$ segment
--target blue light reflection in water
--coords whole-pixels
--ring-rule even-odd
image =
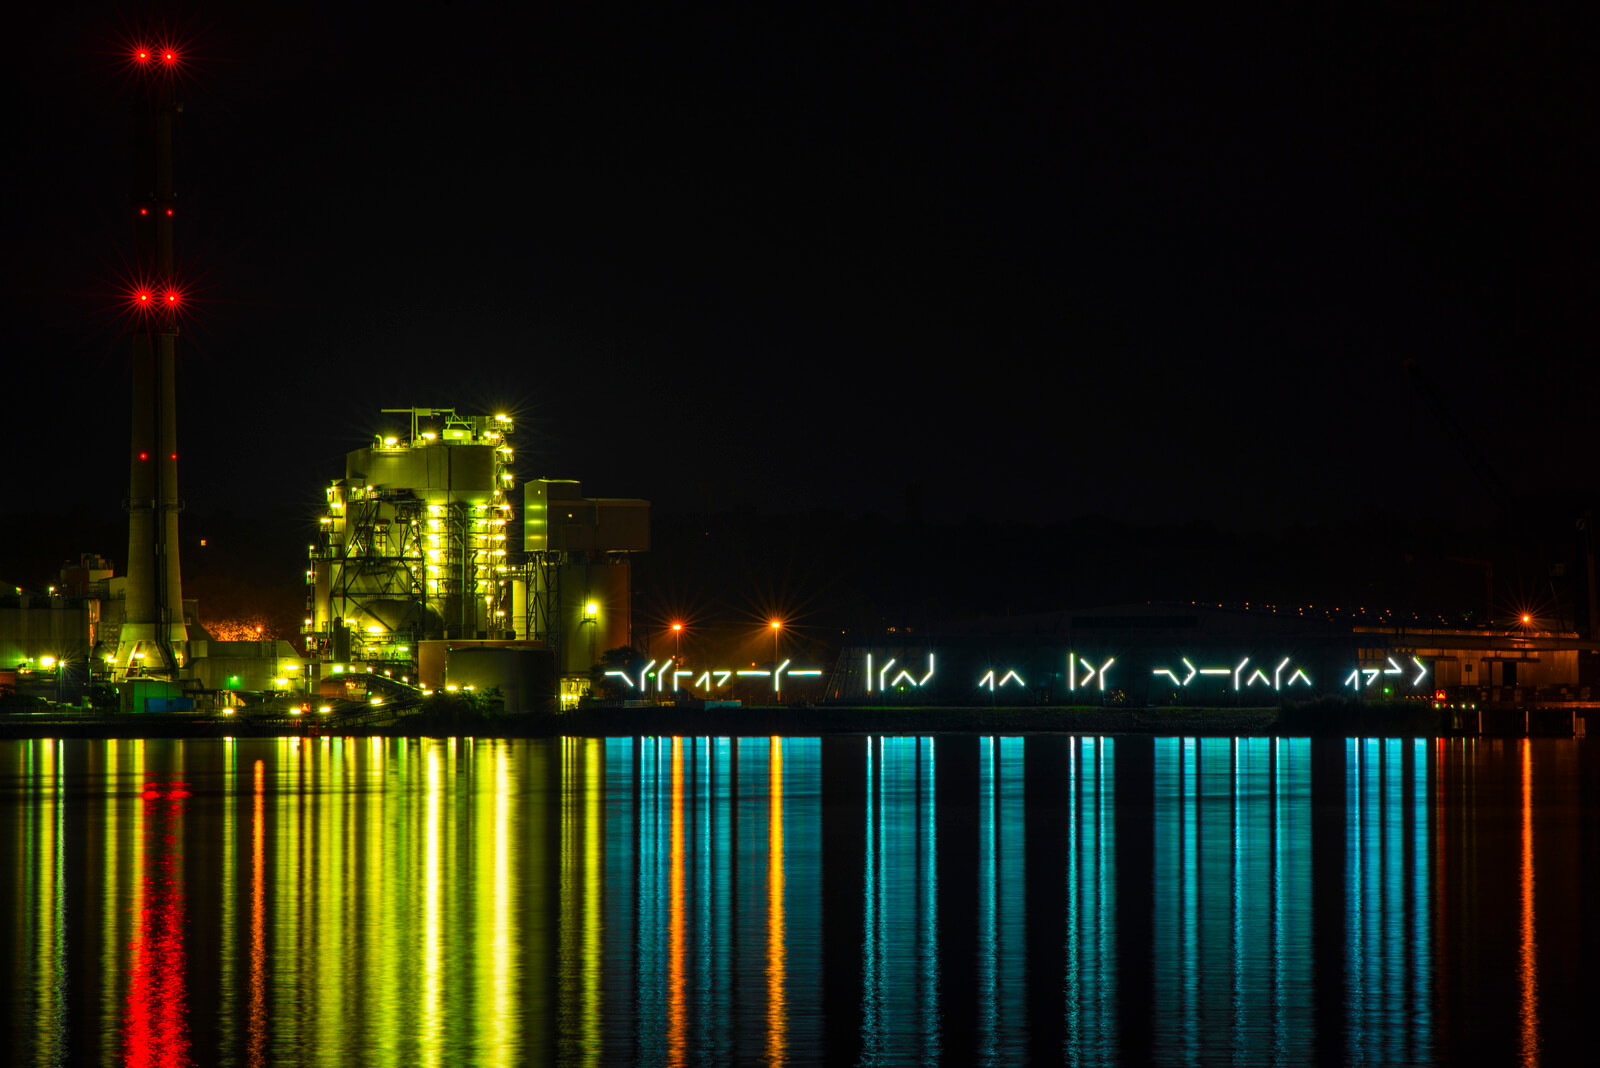
[[[1600,762],[1587,740],[1235,739],[940,736],[806,739],[651,738],[512,740],[0,741],[0,944],[9,994],[0,1012],[16,1060],[44,1064],[586,1064],[1349,1063],[1559,1063],[1584,1040],[1584,960],[1595,957],[1596,839]]]

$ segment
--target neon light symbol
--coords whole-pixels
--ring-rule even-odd
[[[993,692],[997,687],[995,672],[991,669],[983,677],[978,684],[979,688],[987,687]],[[1025,687],[1027,683],[1012,669],[998,681],[998,686],[1002,687],[1014,680],[1020,685]]]
[[[1114,657],[1107,659],[1097,670],[1086,657],[1081,663],[1086,669],[1086,673],[1081,679],[1077,677],[1076,670],[1079,662],[1075,654],[1069,652],[1069,690],[1075,691],[1080,685],[1086,688],[1098,678],[1098,689],[1103,692],[1106,687],[1106,673],[1115,661]]]
[[[895,658],[891,658],[883,667],[879,674],[879,690],[882,691],[886,689],[885,680],[887,673],[896,661]]]
[[[668,669],[673,662],[673,658],[668,658],[656,673],[658,682],[657,687],[657,693],[664,692]]]
[[[1403,674],[1403,669],[1394,661],[1392,657],[1386,657],[1386,662],[1391,666],[1384,670],[1382,674],[1389,675],[1398,675]]]
[[[1412,686],[1419,685],[1427,673],[1427,668],[1415,655],[1411,658],[1418,668],[1418,674],[1412,681]]]
[[[610,670],[605,673],[606,677],[616,676],[620,678],[631,688],[633,688],[633,683],[631,677],[625,672],[614,670]]]
[[[1258,668],[1254,670],[1245,684],[1246,688],[1254,683],[1259,678],[1265,686],[1272,686],[1272,680],[1268,679],[1262,670]]]
[[[878,691],[886,692],[892,687],[899,686],[903,679],[908,685],[920,687],[926,686],[933,677],[935,669],[935,660],[934,655],[930,650],[927,671],[920,680],[911,675],[908,668],[904,668],[890,680],[887,674],[898,661],[893,657],[874,674],[872,656],[867,654],[867,672],[866,689],[868,693],[873,692],[875,676]],[[821,674],[820,669],[810,674]],[[798,673],[790,671],[791,675]]]
[[[710,671],[706,669],[695,682],[694,686],[699,687],[703,686],[708,692],[714,687],[719,688],[727,683],[732,676],[732,672],[725,670]],[[718,676],[714,684],[710,679],[713,675]]]
[[[1179,657],[1189,670],[1189,675],[1180,681],[1171,669],[1155,669],[1152,674],[1168,676],[1175,685],[1186,687],[1193,679],[1197,673],[1195,666],[1185,657]]]

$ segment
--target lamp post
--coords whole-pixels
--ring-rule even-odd
[[[672,622],[671,627],[675,641],[675,661],[681,665],[681,636],[683,629],[683,624],[680,622]]]
[[[772,619],[770,625],[774,642],[774,657],[773,661],[774,669],[774,693],[779,692],[779,681],[776,673],[779,666],[779,640],[783,624],[779,619]]]
[[[56,704],[60,705],[62,698],[62,660],[50,655],[43,655],[40,659],[41,666],[47,669],[54,668],[56,685]]]

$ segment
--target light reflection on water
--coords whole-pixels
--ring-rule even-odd
[[[1595,955],[1597,756],[1584,740],[941,738],[430,740],[0,742],[0,839],[8,999],[0,1010],[18,1063],[138,1065],[649,1063],[1341,1063],[1562,1062],[1583,1040],[1584,959]]]

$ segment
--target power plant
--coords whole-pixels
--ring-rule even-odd
[[[648,503],[640,500],[584,499],[577,481],[536,479],[525,484],[522,530],[516,527],[513,420],[509,415],[463,415],[449,408],[383,409],[398,425],[346,456],[344,476],[329,485],[317,535],[308,555],[305,634],[312,685],[328,697],[359,679],[428,690],[460,685],[460,664],[473,663],[473,683],[526,690],[534,679],[549,679],[569,705],[588,690],[591,668],[603,651],[631,643],[631,554],[648,549]]]

